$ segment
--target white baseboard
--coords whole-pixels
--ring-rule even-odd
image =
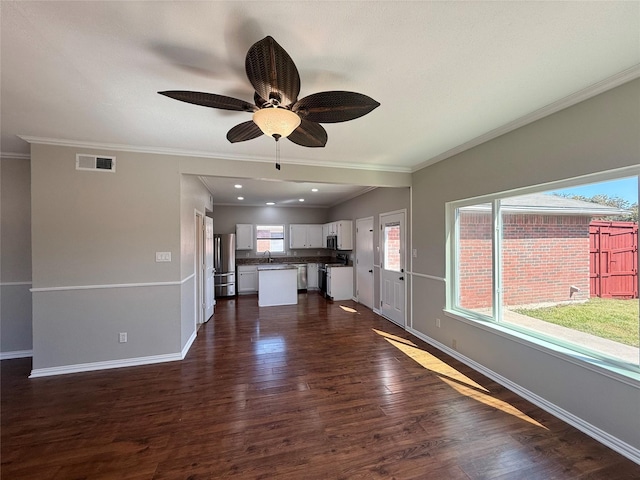
[[[31,350],[19,350],[21,351],[0,352],[0,360],[2,360],[22,358],[32,357],[33,355],[33,351]]]
[[[195,331],[194,331],[189,339],[186,343],[181,353],[181,359],[184,359],[186,356],[197,336],[197,332]]]
[[[407,327],[408,331],[417,337],[493,380],[542,409],[562,420],[634,462],[640,465],[640,449],[633,446],[602,430],[543,398],[469,358],[414,329]]]
[[[37,369],[33,369],[29,378],[34,378],[75,373],[127,367],[134,366],[138,366],[182,360],[181,352],[180,353],[168,354],[108,361],[69,365],[56,367],[52,367]]]
[[[70,365],[37,369],[33,369],[29,378],[33,378],[69,374],[110,369],[146,365],[183,360],[191,347],[197,336],[197,332],[194,331],[182,350],[179,354],[168,354],[144,357],[79,364]],[[28,351],[30,355],[21,355],[24,356],[31,356],[32,351]],[[9,358],[20,358],[18,356]],[[20,353],[18,352],[7,352],[10,353]]]

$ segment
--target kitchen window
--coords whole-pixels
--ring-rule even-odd
[[[284,253],[284,225],[270,225],[272,226],[256,225],[256,235],[257,239],[256,244],[256,249],[257,253],[263,253],[267,252],[274,253]]]
[[[448,204],[449,240],[447,311],[467,319],[498,327],[504,332],[513,332],[540,345],[552,344],[573,352],[576,359],[593,358],[595,362],[628,372],[640,372],[639,336],[640,332],[638,285],[638,168],[629,168],[521,190],[507,195],[496,194]]]

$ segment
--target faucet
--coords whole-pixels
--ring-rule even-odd
[[[268,256],[268,263],[272,263],[271,252],[268,250],[267,249],[264,253],[265,256],[269,255]]]

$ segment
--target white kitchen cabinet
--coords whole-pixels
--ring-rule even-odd
[[[350,220],[342,220],[337,222],[336,221],[335,233],[337,237],[337,250],[353,250],[353,222]]]
[[[319,289],[318,278],[318,263],[307,263],[307,289]]]
[[[349,266],[342,266],[338,267],[327,267],[327,296],[334,300],[350,300],[353,296],[353,267]]]
[[[258,273],[256,265],[240,265],[237,267],[238,273],[238,279],[237,290],[238,294],[253,294],[258,292]]]
[[[327,248],[327,236],[329,236],[330,229],[330,225],[329,223],[322,225],[322,244],[323,248]]]
[[[337,250],[353,250],[353,222],[350,220],[342,220],[328,223],[323,226],[323,240],[325,247],[327,242],[326,237],[329,236],[336,236],[337,244],[336,246]]]
[[[253,250],[254,243],[253,224],[236,224],[236,250]]]
[[[291,249],[298,248],[298,249],[307,248],[324,248],[322,237],[322,230],[323,226],[319,224],[290,224],[289,245]]]

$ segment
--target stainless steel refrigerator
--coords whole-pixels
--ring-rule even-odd
[[[214,234],[214,264],[215,272],[214,276],[215,294],[215,298],[223,297],[236,296],[235,252],[236,246],[236,238],[235,234]]]

